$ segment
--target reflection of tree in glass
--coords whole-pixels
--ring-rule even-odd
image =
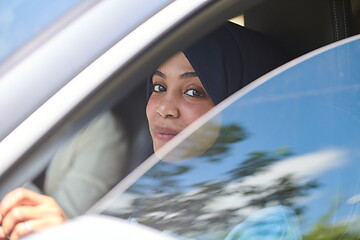
[[[220,132],[220,133],[214,145],[206,152],[202,155],[209,161],[220,161],[223,156],[224,158],[226,153],[227,154],[229,150],[229,146],[227,145],[234,143],[244,140],[248,135],[243,128],[235,124],[230,124],[232,125],[222,126]]]
[[[154,194],[166,192],[167,193],[172,192],[177,194],[183,190],[180,185],[178,179],[175,178],[191,171],[191,167],[186,165],[182,165],[170,164],[163,162],[161,162],[148,171],[143,177],[144,181],[140,181],[136,184],[131,187],[130,190],[135,193],[143,193],[145,188],[148,190],[147,194]]]
[[[260,197],[254,198],[250,201],[248,206],[262,208],[266,207],[270,203],[275,203],[282,205],[294,207],[294,200],[299,197],[303,197],[307,195],[309,190],[318,187],[318,184],[314,181],[302,182],[298,182],[293,174],[289,174],[279,177],[271,186],[263,186],[259,185],[253,186],[243,186],[242,189],[243,194],[247,196],[251,195],[256,196],[262,196]],[[276,162],[284,158],[292,155],[287,148],[279,148],[272,152],[254,152],[249,154],[249,158],[239,164],[239,167],[230,171],[231,177],[230,176],[231,181],[240,180],[245,177],[254,175],[258,172],[266,171],[267,167]],[[298,214],[302,213],[302,207],[295,207],[294,211]]]
[[[280,148],[278,149],[277,149],[273,152],[254,152],[249,154],[249,158],[239,163],[239,167],[234,169],[230,172],[232,175],[232,179],[237,179],[252,175],[257,172],[265,170],[267,166],[268,166],[284,158],[285,157],[292,155],[291,154],[287,148]]]
[[[307,196],[310,189],[318,188],[318,184],[314,181],[309,181],[305,183],[299,183],[292,174],[280,177],[276,180],[275,184],[265,187],[255,186],[257,187],[250,187],[243,193],[246,195],[262,195],[262,198],[254,198],[249,202],[249,206],[255,206],[259,208],[264,208],[270,203],[276,202],[278,204],[287,206],[292,207],[297,214],[301,214],[303,211],[303,206],[295,206],[294,200],[298,199],[296,198]]]
[[[181,181],[187,177],[193,170],[190,162],[176,163],[178,164],[162,162],[158,164],[127,192],[133,197],[131,205],[119,211],[122,218],[133,218],[142,223],[161,230],[166,230],[188,238],[205,239],[223,239],[231,229],[245,218],[249,212],[268,206],[280,204],[290,206],[301,212],[301,206],[294,206],[296,200],[300,197],[307,196],[310,190],[317,187],[316,181],[300,181],[290,174],[279,176],[273,181],[261,186],[250,184],[245,181],[247,177],[251,177],[260,172],[267,172],[270,166],[291,155],[287,148],[280,148],[270,152],[251,152],[245,160],[239,160],[236,167],[230,171],[224,173],[223,177],[216,176],[210,180],[186,186]],[[200,159],[216,159],[227,154],[231,144],[245,139],[246,135],[244,130],[240,126],[231,125],[227,128],[230,135],[219,139],[215,148],[204,154]],[[217,167],[211,161],[207,161],[203,165]],[[207,171],[205,166],[203,171]]]
[[[152,179],[154,181],[151,181],[152,186],[157,186],[157,191],[152,193],[166,192],[169,191],[175,192],[179,188],[178,181],[174,179],[177,176],[182,175],[190,171],[191,167],[185,164],[181,165],[172,164],[160,163],[148,171],[144,177]],[[230,149],[229,145],[243,140],[247,137],[245,130],[241,127],[235,124],[221,126],[220,134],[219,134],[217,139],[213,146],[206,152],[202,154],[201,158],[207,161],[212,162],[217,162],[221,160],[221,158],[225,157]],[[139,183],[132,186],[131,191],[136,192],[138,188],[142,192],[145,187],[143,183]]]

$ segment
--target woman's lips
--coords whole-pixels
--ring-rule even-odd
[[[169,128],[165,127],[155,126],[153,129],[153,130],[155,137],[156,138],[162,141],[168,141],[172,139],[174,137],[179,133],[179,131]]]

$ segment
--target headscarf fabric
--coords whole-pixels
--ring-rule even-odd
[[[264,37],[258,33],[231,22],[227,22],[216,29],[183,51],[185,55],[198,75],[205,89],[215,104],[217,104],[254,80],[285,62],[286,58],[281,51],[272,44]],[[152,89],[152,81],[150,77],[147,86],[147,96],[150,97]]]

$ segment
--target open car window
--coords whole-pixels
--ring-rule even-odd
[[[151,158],[122,182],[91,210],[147,225],[183,239],[205,239],[210,240],[229,239],[312,239],[321,235],[324,239],[355,238],[359,237],[360,212],[359,207],[360,180],[358,175],[360,153],[359,149],[360,135],[359,108],[360,80],[360,38],[355,37],[289,63],[283,68],[266,75],[238,92],[206,114],[188,129],[174,139],[167,147]]]

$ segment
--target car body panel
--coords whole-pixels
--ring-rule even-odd
[[[57,228],[55,228],[25,237],[24,240],[34,240],[32,239],[41,240],[50,239],[54,240],[61,239],[87,239],[91,240],[104,239],[123,239],[146,240],[150,239],[165,240],[174,240],[176,239],[155,230],[139,224],[135,225],[123,220],[115,218],[93,215],[95,216],[84,216],[70,221]]]

